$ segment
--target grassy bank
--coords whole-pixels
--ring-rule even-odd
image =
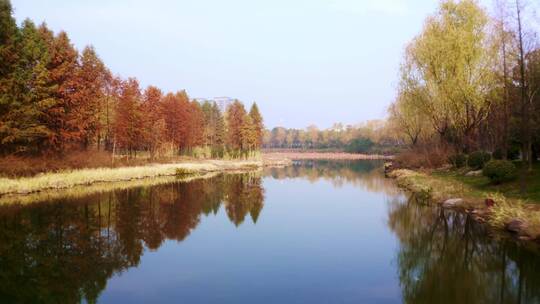
[[[522,239],[533,240],[540,240],[540,204],[536,201],[526,201],[513,196],[515,191],[513,187],[508,185],[494,186],[485,184],[482,177],[466,177],[455,172],[442,171],[433,173],[412,171],[405,169],[390,171],[389,176],[395,178],[399,186],[409,190],[417,195],[419,199],[426,200],[440,204],[444,207],[448,207],[471,213],[477,220],[484,221],[497,230],[505,230],[513,232]],[[488,207],[485,202],[486,198],[494,201],[494,206]],[[444,204],[450,199],[460,199],[462,200],[452,204]],[[509,189],[506,193],[500,190]]]
[[[540,163],[533,164],[533,169],[526,177],[526,192],[521,194],[520,187],[520,180],[519,178],[515,180],[496,185],[491,183],[487,177],[483,176],[466,176],[463,171],[455,170],[434,171],[433,175],[449,181],[457,181],[470,187],[473,191],[480,192],[498,192],[509,198],[516,199],[520,199],[532,203],[540,204]],[[516,166],[521,173],[521,163],[517,162]]]
[[[213,160],[195,161],[165,164],[152,164],[144,166],[139,166],[115,168],[106,168],[84,169],[42,174],[31,177],[13,178],[0,178],[0,195],[13,194],[26,194],[49,190],[64,189],[98,183],[104,183],[121,182],[167,176],[176,176],[179,171],[182,175],[201,174],[212,172],[220,172],[242,170],[251,170],[261,168],[264,166],[275,166],[286,165],[289,161],[282,159],[266,159],[264,160]]]

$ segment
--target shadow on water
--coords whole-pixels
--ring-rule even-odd
[[[184,241],[207,215],[217,214],[222,210],[232,225],[239,226],[246,221],[258,222],[266,198],[261,173],[220,175],[187,183],[172,183],[117,190],[80,197],[59,199],[28,205],[0,205],[0,303],[59,303],[96,302],[105,289],[111,277],[139,266],[145,251],[159,251],[167,240]],[[383,193],[388,203],[381,217],[386,219],[382,232],[390,237],[380,238],[388,242],[397,242],[395,260],[386,262],[392,265],[390,276],[397,275],[402,298],[395,301],[409,303],[540,303],[540,257],[538,253],[519,246],[512,242],[494,240],[483,227],[472,220],[468,215],[419,204],[411,200],[398,190],[393,181],[383,177],[380,168],[383,163],[371,161],[302,161],[285,168],[264,170],[265,179],[275,180],[302,179],[313,183],[323,180],[332,184],[331,191],[337,191],[346,185],[372,193]],[[287,222],[285,227],[292,232],[303,227]],[[275,192],[282,183],[270,183]],[[359,294],[352,293],[342,296],[352,299]],[[349,246],[377,246],[370,243]],[[264,252],[266,260],[273,252]],[[314,188],[309,191],[329,191]],[[356,263],[361,265],[363,261],[360,257]],[[347,250],[340,247],[333,250]]]
[[[213,178],[197,180],[189,183],[177,183],[109,192],[78,199],[50,201],[26,206],[0,206],[0,303],[76,303],[85,300],[90,303],[96,301],[110,277],[129,268],[138,266],[145,248],[156,251],[166,239],[183,241],[201,221],[201,215],[216,213],[222,204],[230,221],[236,226],[240,225],[249,217],[256,222],[263,207],[264,195],[260,176],[255,174],[221,175]]]

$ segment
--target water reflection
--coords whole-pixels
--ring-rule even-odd
[[[418,204],[398,190],[393,181],[383,178],[379,161],[303,161],[289,167],[265,170],[263,179],[261,173],[220,175],[187,183],[178,182],[121,189],[84,196],[60,197],[29,205],[0,205],[0,303],[67,303],[107,301],[128,303],[126,294],[104,292],[108,282],[118,279],[119,274],[131,275],[149,262],[145,253],[151,251],[160,262],[150,267],[167,264],[173,274],[187,272],[186,277],[168,278],[171,286],[134,276],[126,284],[131,295],[135,288],[154,290],[158,284],[164,290],[159,301],[171,301],[169,292],[177,292],[175,300],[210,302],[297,302],[393,302],[416,303],[540,303],[540,257],[538,253],[508,241],[497,241],[467,215]],[[153,279],[163,276],[162,269],[152,269]],[[180,244],[185,245],[167,260],[167,250],[177,250]],[[206,231],[196,237],[194,230]],[[180,264],[168,265],[174,261],[183,259]],[[266,219],[254,225],[262,215]]]
[[[365,190],[376,193],[383,193],[395,196],[402,192],[396,187],[394,180],[384,178],[382,175],[382,168],[384,161],[376,160],[365,161],[333,160],[318,160],[314,161],[308,160],[295,161],[292,166],[281,168],[273,168],[267,169],[265,173],[275,179],[300,178],[306,179],[313,183],[320,180],[330,181],[335,188],[339,188],[346,184],[360,187]]]
[[[0,206],[0,303],[77,303],[84,299],[91,303],[96,301],[112,275],[138,265],[145,248],[156,251],[166,239],[182,241],[198,226],[202,215],[215,214],[223,203],[230,221],[238,226],[249,216],[255,223],[263,207],[264,195],[260,176],[256,174],[240,174],[236,175],[221,175],[210,179],[198,180],[188,183],[177,183],[109,192],[78,199],[63,199],[26,206]]]
[[[400,242],[399,250],[397,256],[398,271],[404,303],[540,303],[540,260],[537,252],[517,246],[514,242],[502,240],[498,241],[489,236],[484,226],[474,221],[469,215],[432,207],[422,206],[412,201],[406,202],[394,200],[390,204],[388,225],[397,236]]]

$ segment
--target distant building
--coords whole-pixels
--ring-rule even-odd
[[[217,105],[220,111],[223,113],[226,111],[227,107],[233,103],[235,99],[228,97],[216,97],[212,98],[194,98],[194,100],[200,103],[204,103],[206,101],[211,102],[215,102]]]

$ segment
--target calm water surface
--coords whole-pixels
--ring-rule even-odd
[[[294,166],[257,173],[218,176],[210,179],[101,193],[85,197],[50,201],[24,206],[0,206],[0,303],[314,303],[540,303],[540,256],[532,250],[519,247],[510,242],[492,240],[482,228],[465,215],[417,204],[381,174],[380,163],[367,161],[345,162],[320,162],[298,162]]]

